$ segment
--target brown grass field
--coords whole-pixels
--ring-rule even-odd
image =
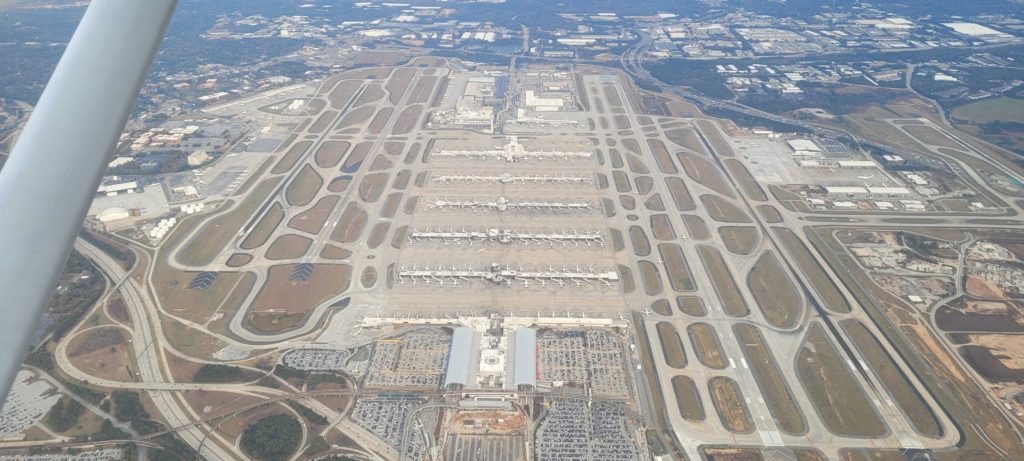
[[[383,154],[378,154],[374,159],[370,166],[369,171],[372,172],[376,172],[386,170],[391,170],[396,164],[389,158]]]
[[[751,448],[717,447],[707,447],[701,449],[702,456],[708,461],[766,461],[759,450]]]
[[[229,267],[235,268],[243,266],[247,264],[252,261],[253,257],[252,255],[245,253],[236,253],[231,255],[225,264]]]
[[[667,130],[665,132],[666,137],[672,142],[691,151],[695,152],[702,155],[707,155],[707,152],[697,134],[692,128],[679,128]]]
[[[672,312],[671,303],[666,299],[659,299],[652,302],[651,306],[651,310],[663,316],[667,317],[672,316]]]
[[[699,422],[705,420],[705,414],[702,401],[697,388],[694,382],[690,377],[682,375],[672,376],[672,385],[680,415],[686,420]]]
[[[278,203],[274,203],[267,211],[263,217],[241,243],[240,248],[248,250],[253,249],[264,245],[272,234],[279,226],[285,215],[285,209]]]
[[[631,195],[619,195],[620,205],[627,211],[632,211],[636,209],[636,200],[635,196]],[[614,212],[613,213],[608,217],[614,216]]]
[[[68,347],[69,358],[75,367],[91,375],[105,379],[123,381],[135,381],[134,373],[126,364],[134,364],[132,357],[132,350],[128,341],[128,334],[122,329],[115,327],[99,327],[80,334],[74,337]]]
[[[644,203],[644,207],[648,210],[652,211],[661,212],[666,211],[663,200],[661,198],[660,194],[656,193],[648,198]]]
[[[691,341],[699,361],[706,366],[713,369],[725,369],[727,364],[727,358],[714,327],[708,323],[699,322],[690,324],[688,331]]]
[[[367,239],[367,246],[371,249],[376,249],[382,244],[387,235],[389,227],[389,223],[385,222],[379,222],[373,226]]]
[[[327,188],[329,192],[333,192],[338,193],[346,191],[352,180],[352,177],[345,175],[334,179],[329,183]]]
[[[328,95],[328,99],[332,108],[335,109],[342,109],[347,103],[355,94],[358,89],[362,84],[362,82],[358,80],[348,80],[338,83]]]
[[[779,223],[783,221],[782,215],[780,213],[774,206],[768,205],[758,205],[757,208],[758,212],[762,215],[765,221],[769,223]]]
[[[729,223],[752,223],[751,218],[740,208],[731,201],[720,196],[708,194],[700,195],[701,201],[711,217],[718,222]]]
[[[349,250],[344,249],[330,244],[326,244],[321,251],[320,256],[325,259],[334,260],[342,260],[350,257],[353,253]]]
[[[701,244],[698,248],[698,252],[705,268],[715,286],[715,290],[722,305],[723,310],[729,315],[735,317],[744,317],[750,314],[749,307],[741,294],[733,276],[720,252],[716,248]]]
[[[365,106],[350,110],[341,118],[340,122],[336,125],[335,130],[340,131],[350,127],[360,127],[367,123],[373,115],[375,110],[374,106]]]
[[[730,157],[734,156],[732,149],[717,129],[714,122],[707,120],[697,120],[696,122],[701,131],[717,154],[722,157]]]
[[[681,164],[689,177],[696,182],[712,190],[729,198],[735,198],[735,194],[718,168],[709,159],[690,153],[679,153],[678,157]]]
[[[380,135],[394,111],[395,108],[387,107],[378,111],[374,117],[368,128],[368,132],[373,135]]]
[[[288,222],[288,226],[293,229],[312,234],[318,234],[321,230],[332,212],[340,201],[340,197],[336,195],[329,195],[318,200],[314,206],[296,215]]]
[[[650,194],[652,190],[654,185],[654,181],[652,177],[648,176],[636,176],[634,181],[638,195],[645,195]]]
[[[612,120],[617,130],[625,130],[631,128],[631,125],[628,118],[624,115],[614,115]]]
[[[884,435],[888,429],[876,412],[872,403],[858,383],[845,361],[819,324],[815,323],[809,328],[804,346],[800,350],[797,359],[797,371],[809,397],[826,426],[835,434],[859,437],[878,437]]]
[[[265,256],[270,260],[283,260],[300,258],[305,255],[312,243],[311,239],[293,234],[288,234],[278,237],[268,249]]]
[[[628,176],[626,172],[620,171],[613,171],[613,181],[615,185],[616,189],[619,193],[628,193],[632,191],[632,186]]]
[[[341,243],[353,243],[357,241],[362,234],[368,220],[368,214],[355,203],[349,202],[338,223],[335,227],[330,237],[331,240]]]
[[[644,160],[638,155],[630,153],[626,153],[625,159],[629,168],[632,173],[637,174],[645,175],[650,174],[650,170]]]
[[[626,137],[628,138],[622,139],[623,143],[623,147],[627,152],[632,153],[639,156],[640,154],[640,143],[635,139],[631,137]]]
[[[702,298],[694,296],[677,296],[675,300],[678,309],[683,313],[690,316],[702,317],[708,314]]]
[[[696,209],[696,203],[685,185],[684,181],[680,178],[676,177],[669,177],[664,179],[668,187],[674,203],[675,203],[677,210],[681,212],[692,211]]]
[[[772,228],[776,233],[795,260],[798,266],[820,297],[825,307],[834,312],[847,313],[851,311],[851,307],[836,285],[820,265],[796,234],[786,228]]]
[[[603,94],[605,99],[611,107],[622,107],[623,103],[621,99],[615,86],[610,84],[602,85]]]
[[[371,83],[366,85],[365,89],[353,103],[354,106],[360,106],[374,102],[379,100],[386,96],[386,92],[379,83]]]
[[[796,325],[800,317],[802,302],[800,294],[773,252],[767,250],[757,261],[748,276],[747,283],[752,295],[759,306],[763,315],[768,323],[773,326],[786,329],[791,328]]]
[[[405,241],[408,230],[408,226],[399,226],[395,231],[392,238],[391,243],[392,248],[398,249],[402,248]]]
[[[395,70],[387,82],[385,87],[389,94],[389,103],[396,106],[400,101],[402,96],[408,88],[416,72],[416,68],[407,67],[403,67]]]
[[[679,171],[672,159],[664,143],[657,139],[648,139],[647,141],[661,173],[667,175],[673,175],[678,174]]]
[[[252,324],[255,327],[260,326],[261,331],[279,331],[296,326],[295,318],[305,319],[315,307],[345,292],[351,284],[352,266],[340,264],[317,264],[308,282],[291,281],[287,280],[296,265],[290,264],[271,267],[265,284],[260,290],[253,303],[250,313],[250,322],[257,320],[265,323]]]
[[[726,159],[723,162],[727,169],[729,169],[733,176],[747,195],[747,196],[756,201],[767,201],[767,197],[765,193],[746,167],[740,161],[733,159]]]
[[[423,76],[418,80],[411,93],[409,101],[410,104],[420,104],[429,102],[433,93],[433,89],[439,77],[433,76]]]
[[[317,150],[314,157],[317,165],[322,168],[333,168],[338,164],[351,145],[351,143],[344,141],[325,141]]]
[[[696,288],[693,281],[690,269],[679,245],[674,243],[660,243],[658,246],[659,254],[664,262],[664,266],[672,288],[677,291],[692,291]]]
[[[663,290],[660,272],[657,267],[657,265],[649,261],[643,260],[638,262],[639,267],[645,292],[649,296],[654,296],[660,294]]]
[[[303,154],[309,149],[312,144],[312,141],[301,141],[292,145],[287,152],[276,165],[272,168],[271,173],[274,174],[280,174],[291,170],[295,165]]]
[[[223,272],[218,275],[210,287],[201,290],[197,289],[188,289],[188,286],[198,273],[177,271],[165,265],[158,265],[153,271],[153,282],[156,293],[161,302],[164,309],[174,314],[189,320],[201,323],[206,322],[219,306],[230,294],[243,275],[239,273]]]
[[[360,198],[367,203],[374,203],[378,201],[389,183],[390,177],[389,173],[374,173],[365,175],[360,183],[359,190]]]
[[[686,228],[687,233],[690,238],[703,241],[711,238],[710,230],[701,216],[686,214],[680,215]]]
[[[266,179],[258,185],[247,197],[228,212],[208,220],[185,246],[177,256],[180,263],[191,266],[205,266],[210,264],[216,257],[237,234],[245,223],[254,213],[280,182],[280,178]]]
[[[317,193],[323,185],[324,181],[311,165],[306,164],[299,172],[288,186],[285,192],[286,201],[291,205],[297,207],[302,207],[310,204],[315,197]]]
[[[327,130],[331,124],[337,117],[339,113],[336,111],[330,110],[323,113],[309,126],[308,131],[309,133],[320,134]]]
[[[356,145],[346,159],[341,168],[342,172],[350,174],[358,170],[366,158],[373,145],[373,142],[364,142]]]
[[[729,252],[740,255],[748,255],[752,253],[760,239],[760,232],[757,228],[750,226],[725,226],[719,228],[719,234]]]
[[[667,364],[672,367],[678,369],[686,368],[687,360],[685,351],[682,340],[675,326],[668,322],[661,321],[656,324],[660,344]]]
[[[942,434],[942,429],[935,416],[927,403],[895,363],[873,334],[860,322],[852,319],[840,322],[847,335],[870,367],[879,377],[888,393],[899,407],[903,414],[907,416],[917,432],[927,437],[939,438]]]
[[[393,127],[392,133],[398,135],[407,134],[416,128],[419,118],[423,111],[423,105],[412,105],[407,107],[400,113],[396,122]]]
[[[902,128],[912,136],[921,142],[930,145],[958,149],[963,147],[952,139],[930,126],[906,126]]]
[[[390,156],[394,156],[401,155],[405,148],[405,143],[403,142],[388,141],[383,144],[384,152]]]
[[[733,328],[748,363],[758,385],[764,395],[766,403],[779,429],[790,434],[803,434],[807,429],[805,420],[782,374],[759,329],[751,324],[736,324]]]
[[[381,208],[380,213],[380,217],[386,219],[394,218],[401,203],[403,193],[399,192],[389,194]]]
[[[403,212],[407,215],[411,215],[415,213],[419,199],[419,195],[413,196],[406,200],[405,204],[403,208]]]
[[[405,169],[400,171],[396,174],[394,182],[392,184],[392,188],[395,190],[404,191],[408,186],[408,184],[411,178],[411,170]]]
[[[631,226],[628,232],[634,251],[635,255],[641,257],[651,255],[651,247],[649,239],[641,226]]]
[[[667,215],[661,214],[656,214],[650,216],[650,225],[654,238],[661,241],[674,241],[677,237],[675,231]]]
[[[620,281],[620,285],[624,294],[629,294],[635,291],[635,281],[631,269],[624,265],[620,264],[616,266],[619,274]]]
[[[372,266],[367,266],[363,271],[360,278],[360,282],[363,288],[370,288],[374,286],[377,282],[378,278],[378,274],[376,268]]]
[[[731,432],[740,433],[752,433],[755,427],[738,384],[731,378],[720,376],[709,379],[708,385],[710,394],[717,413],[724,427]]]
[[[622,169],[624,166],[624,162],[621,153],[616,149],[612,148],[608,150],[608,158],[610,163],[613,168],[618,169]],[[600,150],[597,151],[600,152]]]

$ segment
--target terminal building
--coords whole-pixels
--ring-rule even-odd
[[[452,391],[465,389],[484,390],[528,390],[536,387],[537,364],[536,357],[536,330],[524,327],[516,329],[509,334],[483,334],[470,327],[463,326],[455,329],[450,347],[444,380],[445,390]]]
[[[858,187],[836,186],[825,186],[826,193],[830,197],[853,198],[902,198],[911,197],[912,193],[908,188],[902,187]]]

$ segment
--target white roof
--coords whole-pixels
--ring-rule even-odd
[[[130,213],[126,209],[118,207],[113,207],[104,210],[99,213],[96,218],[103,222],[108,222],[122,219],[126,219],[130,217]]]
[[[475,373],[471,372],[472,364],[475,350],[479,350],[479,341],[474,341],[476,335],[473,329],[468,327],[455,328],[450,346],[447,366],[445,378],[445,386],[453,384],[458,384],[466,386],[473,382],[470,378],[475,378]]]
[[[825,188],[828,194],[865,194],[869,191],[863,187],[856,187],[834,186],[826,186]]]
[[[807,139],[796,139],[792,140],[788,140],[787,143],[793,151],[807,151],[818,152],[822,150],[814,141]]]
[[[843,167],[852,168],[870,168],[875,167],[875,163],[871,161],[867,160],[849,160],[845,161],[838,161],[839,166]]]
[[[902,187],[868,187],[868,191],[872,194],[895,195],[909,195],[910,193],[909,189]]]
[[[514,333],[514,364],[513,385],[518,386],[523,385],[536,386],[536,375],[537,371],[536,354],[536,331],[531,328],[519,328]]]
[[[101,185],[98,190],[99,193],[117,192],[136,189],[139,187],[137,182],[134,181],[130,182],[120,183],[105,185]]]
[[[948,27],[959,33],[970,36],[977,37],[994,36],[1009,37],[1010,35],[980,24],[967,22],[948,22],[950,23],[942,23]]]

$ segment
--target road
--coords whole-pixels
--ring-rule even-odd
[[[233,446],[218,436],[215,443],[202,443],[205,437],[203,425],[191,426],[198,418],[178,393],[161,386],[172,386],[169,372],[161,361],[163,337],[158,323],[151,320],[158,318],[146,294],[115,260],[91,244],[80,239],[74,244],[77,251],[94,262],[99,270],[118,286],[132,320],[132,334],[140,383],[154,387],[147,391],[161,417],[171,426],[189,426],[178,432],[183,441],[195,449],[201,448],[200,454],[204,459],[224,460],[245,459],[242,455],[229,447]],[[77,379],[97,383],[96,378],[82,373],[67,360],[67,341],[59,343],[55,357],[57,365],[62,371]],[[127,383],[111,383],[115,388],[132,386]],[[145,346],[138,350],[140,344]]]

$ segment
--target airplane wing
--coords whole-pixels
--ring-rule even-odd
[[[6,396],[28,349],[29,342],[49,299],[121,132],[129,116],[177,2],[173,0],[93,0],[75,32],[0,175],[0,349],[0,393]]]

